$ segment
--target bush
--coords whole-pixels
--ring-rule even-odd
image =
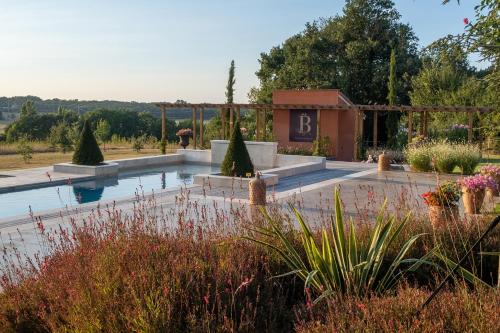
[[[24,138],[19,141],[17,148],[17,153],[21,155],[25,163],[29,163],[32,158],[33,150],[33,148],[27,138]]]
[[[431,158],[429,146],[426,144],[419,145],[410,145],[406,148],[405,152],[406,158],[410,166],[416,171],[427,172],[431,170]]]
[[[312,150],[309,148],[303,147],[299,147],[301,146],[295,147],[288,146],[286,147],[279,147],[278,149],[278,153],[281,154],[291,155],[295,155],[312,156]]]
[[[90,127],[88,119],[85,122],[79,139],[73,156],[73,163],[80,165],[97,165],[103,162],[104,158]]]
[[[240,130],[240,126],[239,122],[236,122],[230,140],[226,154],[221,166],[221,171],[224,176],[249,177],[248,176],[249,173],[252,177],[254,174],[254,167],[248,152],[245,144]]]
[[[62,122],[51,128],[49,136],[49,141],[52,147],[57,148],[64,153],[72,149],[71,129],[66,123]]]
[[[458,158],[456,148],[457,150],[457,145],[444,142],[433,144],[430,148],[431,158],[435,169],[441,173],[452,173],[457,163]]]
[[[327,135],[326,137],[321,137],[317,140],[313,141],[313,156],[322,156],[326,157],[329,156],[330,152],[331,143],[330,139]]]
[[[391,162],[392,163],[397,164],[401,164],[406,162],[406,158],[404,153],[402,150],[386,149],[383,147],[379,147],[376,149],[372,148],[368,148],[366,151],[366,155],[371,155],[377,162],[378,160],[378,156],[384,152]]]
[[[140,137],[133,137],[132,140],[132,147],[136,152],[140,152],[144,147],[146,140],[147,139],[143,136],[138,136]]]
[[[456,145],[456,152],[458,156],[457,164],[459,167],[463,175],[470,175],[474,173],[475,169],[481,160],[481,151],[477,145],[469,144],[465,144],[461,145]]]
[[[416,312],[430,294],[430,291],[423,290],[406,286],[402,286],[395,295],[376,296],[368,298],[347,298],[340,301],[332,301],[326,306],[315,310],[318,315],[317,320],[304,323],[297,328],[297,332],[392,332],[500,332],[500,313],[497,308],[500,301],[500,293],[483,289],[471,293],[464,287],[454,290],[442,291],[417,317]]]

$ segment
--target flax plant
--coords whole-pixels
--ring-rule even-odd
[[[258,227],[252,230],[263,237],[247,237],[245,238],[272,249],[285,261],[289,268],[289,272],[278,276],[296,275],[304,281],[306,288],[312,287],[319,295],[315,302],[334,294],[360,296],[364,296],[371,293],[380,294],[392,288],[407,270],[416,270],[421,264],[426,262],[425,257],[418,259],[405,259],[405,256],[414,243],[424,234],[418,234],[413,236],[405,242],[396,257],[387,262],[384,260],[388,251],[409,220],[409,214],[398,224],[394,216],[385,217],[385,202],[376,219],[370,238],[368,246],[361,245],[352,219],[349,220],[349,228],[346,232],[339,191],[335,189],[335,214],[331,216],[330,231],[325,228],[321,230],[321,240],[318,244],[310,226],[305,222],[301,214],[295,207],[290,206],[300,225],[300,237],[303,249],[306,255],[306,261],[302,258],[282,229],[271,217],[265,209],[261,210],[270,227]],[[406,270],[401,268],[402,264],[412,264]],[[279,245],[274,245],[273,239],[278,240]]]

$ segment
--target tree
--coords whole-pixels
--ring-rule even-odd
[[[76,147],[73,157],[73,163],[80,165],[97,165],[103,162],[104,158],[90,127],[89,120],[86,120],[83,127],[80,138]]]
[[[21,108],[20,117],[31,117],[36,115],[37,113],[34,103],[30,100],[27,100],[27,101],[23,103]]]
[[[232,60],[230,65],[228,79],[228,84],[227,82],[225,97],[226,95],[226,103],[231,104],[233,103],[234,90],[235,78],[235,65],[234,60]]]
[[[254,172],[254,167],[248,152],[241,133],[240,126],[239,122],[236,122],[230,140],[226,154],[221,166],[221,172],[224,176],[247,177],[247,175],[253,176]]]
[[[417,52],[417,40],[410,26],[399,22],[400,16],[391,0],[352,0],[347,1],[343,11],[343,15],[308,23],[302,32],[289,38],[280,46],[273,47],[268,53],[262,53],[259,60],[260,67],[256,74],[260,82],[260,86],[251,90],[249,97],[254,102],[271,103],[272,91],[276,89],[306,89],[339,88],[355,103],[364,104],[385,104],[387,100],[387,76],[391,51],[391,46],[395,51],[396,61],[399,65],[396,73],[397,99],[401,104],[409,103],[410,77],[418,72],[420,64]]]
[[[104,150],[106,150],[105,145],[106,142],[110,140],[111,136],[111,129],[109,123],[105,120],[99,120],[96,125],[96,129],[94,132],[95,136],[104,146]]]
[[[72,146],[71,133],[71,128],[65,122],[61,122],[51,128],[49,136],[49,141],[53,147],[57,147],[61,152],[65,153],[70,150],[71,150]]]
[[[397,144],[397,135],[400,115],[395,112],[388,112],[386,120],[387,138],[387,146],[390,148],[396,148]],[[389,71],[388,94],[387,99],[390,105],[395,105],[397,96],[396,87],[396,56],[394,48],[391,51]]]

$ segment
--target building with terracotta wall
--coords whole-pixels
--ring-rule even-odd
[[[355,125],[355,110],[338,110],[332,109],[320,110],[318,115],[317,110],[285,110],[273,109],[273,132],[275,140],[278,142],[278,147],[301,147],[312,149],[317,132],[317,119],[319,115],[319,129],[321,137],[329,136],[331,145],[329,156],[333,156],[336,160],[347,161],[351,161],[354,159]],[[350,105],[354,104],[339,90],[335,89],[322,89],[320,90],[278,90],[273,92],[273,104],[292,104],[341,105],[341,104]]]

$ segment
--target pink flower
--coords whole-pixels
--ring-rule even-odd
[[[469,22],[468,18],[464,18],[463,21],[466,26],[467,24],[468,26]]]
[[[479,174],[477,175],[462,178],[457,180],[458,184],[462,186],[464,188],[469,191],[479,191],[484,190],[487,188],[495,188],[496,184],[493,178],[494,177]]]
[[[203,298],[204,301],[207,306],[209,301],[209,296],[207,295],[206,294]]]

